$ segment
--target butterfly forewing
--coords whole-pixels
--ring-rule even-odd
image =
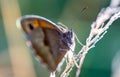
[[[66,39],[65,40],[63,36],[65,33],[65,31],[61,31],[66,29],[60,29],[57,25],[50,21],[42,17],[36,16],[25,16],[23,17],[22,17],[19,21],[21,28],[27,38],[27,41],[29,41],[32,49],[35,53],[37,58],[41,59],[43,63],[47,64],[46,65],[50,70],[51,71],[55,71],[58,65],[61,61],[65,55],[67,51],[71,50],[69,49],[71,48],[67,45],[67,41],[71,41],[72,38]]]

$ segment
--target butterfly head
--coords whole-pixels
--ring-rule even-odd
[[[75,37],[74,33],[72,29],[69,30],[63,34],[63,38],[62,38],[66,45],[71,48],[71,47],[75,47]]]

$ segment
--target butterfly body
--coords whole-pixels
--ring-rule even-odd
[[[38,16],[34,15],[28,15],[23,17],[18,20],[19,26],[19,27],[24,33],[26,37],[27,41],[28,43],[29,41],[29,46],[31,47],[33,51],[36,55],[36,57],[42,61],[49,69],[49,70],[53,72],[54,71],[56,70],[59,64],[63,59],[66,54],[71,50],[71,48],[74,50],[75,43],[74,38],[74,32],[71,30],[66,29],[62,27],[60,27],[54,23],[43,17]]]

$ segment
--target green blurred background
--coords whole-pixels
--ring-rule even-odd
[[[56,23],[58,22],[62,22],[64,24],[69,28],[74,30],[80,41],[84,44],[85,44],[85,41],[89,34],[90,28],[90,24],[95,20],[97,15],[101,9],[101,8],[109,6],[110,0],[18,0],[18,5],[20,8],[21,15],[32,15],[30,14],[39,15],[45,17]],[[83,64],[81,73],[79,77],[113,77],[113,73],[114,73],[112,69],[114,69],[114,63],[112,63],[117,61],[114,58],[120,51],[120,20],[116,20],[109,29],[107,34],[104,37],[104,38],[99,41],[96,45],[96,47],[90,50],[85,59],[84,64]],[[3,18],[4,18],[2,10],[0,10],[0,74],[2,74],[4,75],[0,75],[0,77],[19,77],[17,76],[13,76],[13,71],[12,73],[13,67],[11,60],[11,57],[9,51],[9,47],[11,47],[11,45],[7,42],[9,42],[8,33],[4,26]],[[18,29],[12,32],[15,32],[16,34],[16,31],[19,33],[16,35],[10,35],[10,37],[16,37],[15,40],[18,40],[15,44],[16,46],[18,45],[20,41],[19,40],[22,40],[22,44],[27,50],[25,53],[27,52],[30,53],[30,58],[31,56],[32,63],[35,73],[35,77],[48,77],[49,75],[49,73],[46,68],[45,68],[35,60],[35,58],[31,52],[28,51],[32,51],[26,46],[24,38],[23,38],[21,33]],[[68,77],[74,77],[76,68],[74,68],[70,74],[70,76]],[[117,58],[118,62],[116,67],[120,67],[120,57]],[[9,6],[13,6],[11,5],[10,4],[15,0],[5,0],[8,2]],[[75,50],[76,52],[79,51],[81,47],[78,45],[77,45]],[[85,7],[89,7],[83,13],[79,12]],[[1,0],[0,5],[0,9],[2,9],[2,1],[4,0]],[[11,8],[7,13],[9,14],[10,10],[11,12],[13,8]],[[13,24],[17,23],[16,22],[15,20]],[[19,38],[15,36],[19,36],[21,38]],[[23,54],[20,55],[24,55],[24,51]],[[22,65],[20,65],[21,67],[22,69]],[[17,52],[17,50],[16,49],[16,54]],[[120,74],[119,76],[116,77],[120,77]],[[17,27],[15,26],[14,26],[15,28]],[[20,51],[18,51],[18,52],[22,52]],[[16,55],[19,56],[19,54]],[[21,57],[22,58],[23,56],[21,56]],[[19,46],[18,49],[19,50]]]

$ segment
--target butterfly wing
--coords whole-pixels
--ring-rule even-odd
[[[63,33],[59,27],[57,27],[57,25],[46,19],[42,17],[36,16],[24,16],[26,17],[22,17],[19,21],[20,28],[21,28],[27,38],[27,41],[29,41],[31,45],[30,45],[35,53],[37,57],[43,61],[43,63],[45,63],[50,70],[51,71],[55,71],[58,65],[61,61],[65,55],[66,53],[69,49],[70,48],[66,45],[65,44],[63,40],[62,41],[63,36],[62,38]]]

